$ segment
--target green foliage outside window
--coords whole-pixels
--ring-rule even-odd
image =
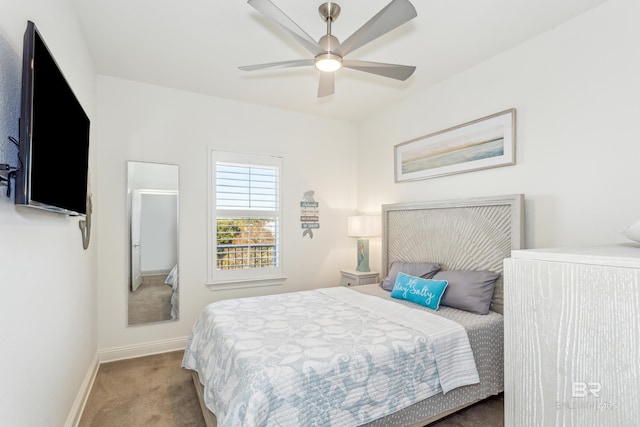
[[[276,228],[274,218],[218,218],[216,222],[217,270],[272,267],[277,265],[275,232]]]

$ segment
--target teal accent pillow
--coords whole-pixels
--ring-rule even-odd
[[[447,280],[439,280],[425,279],[418,277],[412,276],[399,272],[396,278],[395,284],[390,296],[394,298],[410,301],[424,306],[434,310],[439,308],[441,298],[448,284]]]

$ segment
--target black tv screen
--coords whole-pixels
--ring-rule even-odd
[[[20,168],[16,174],[15,203],[70,215],[86,215],[86,208],[90,121],[77,99],[33,22],[29,21],[24,37],[20,131]]]

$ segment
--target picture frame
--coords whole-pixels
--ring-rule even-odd
[[[394,161],[395,183],[425,179],[515,164],[515,126],[516,110],[513,108],[395,145],[394,150]]]

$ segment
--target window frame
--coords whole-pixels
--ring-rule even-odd
[[[208,189],[208,212],[207,284],[210,290],[217,290],[280,285],[285,281],[283,252],[284,244],[283,232],[284,228],[283,184],[284,180],[284,157],[275,155],[247,153],[216,149],[209,146]],[[276,248],[278,260],[278,265],[274,267],[227,270],[218,270],[216,265],[217,247],[216,235],[217,229],[216,182],[217,165],[218,161],[245,164],[278,167],[278,208],[272,216],[278,217],[278,230],[276,244]],[[222,210],[226,213],[237,214],[248,211],[241,209],[236,210]]]

